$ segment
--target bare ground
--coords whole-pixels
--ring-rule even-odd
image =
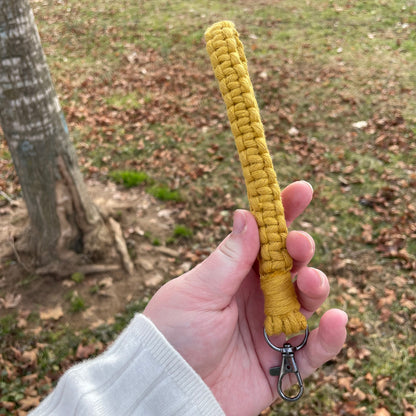
[[[74,328],[94,327],[106,322],[111,322],[116,314],[124,310],[126,305],[133,300],[146,299],[165,281],[189,269],[190,262],[180,263],[182,247],[176,245],[175,248],[152,244],[156,241],[164,242],[171,234],[178,208],[163,205],[141,189],[120,190],[113,183],[88,182],[89,193],[104,215],[109,215],[121,222],[122,227],[129,251],[134,261],[136,271],[129,277],[122,269],[87,275],[81,282],[73,279],[58,280],[52,276],[36,276],[22,260],[13,246],[13,236],[18,234],[25,226],[27,222],[26,209],[22,200],[0,207],[0,317],[15,310],[19,311],[19,316],[26,317],[32,312],[38,312],[45,323],[57,321],[70,324]],[[76,297],[83,299],[85,306],[79,311],[74,311],[74,304],[70,301]]]

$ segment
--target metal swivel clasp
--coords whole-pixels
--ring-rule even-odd
[[[282,362],[280,366],[273,367],[269,369],[271,376],[279,376],[277,387],[278,393],[284,400],[293,402],[298,400],[302,395],[304,391],[303,381],[296,363],[294,355],[296,351],[298,351],[306,345],[309,333],[309,329],[307,326],[304,339],[300,345],[294,347],[288,342],[283,345],[283,347],[277,347],[269,339],[265,329],[264,330],[264,336],[269,346],[276,351],[280,352],[282,355]],[[295,374],[297,378],[299,390],[296,396],[286,396],[282,388],[283,378],[291,373]]]

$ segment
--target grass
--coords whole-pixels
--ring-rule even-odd
[[[159,184],[154,184],[154,182],[147,173],[127,170],[123,171],[117,170],[109,174],[110,178],[117,183],[122,184],[125,188],[129,188],[138,186],[142,184],[153,184],[146,189],[147,192],[152,195],[159,200],[167,202],[168,201],[181,202],[183,199],[178,190],[174,190],[170,189],[167,185]]]
[[[70,311],[74,313],[80,312],[86,309],[87,305],[86,307],[85,301],[82,297],[78,296],[73,296],[70,301]]]
[[[150,178],[145,172],[127,171],[117,171],[119,170],[109,173],[110,178],[117,183],[122,184],[125,188],[129,188],[137,186],[144,183],[148,182]]]
[[[175,225],[175,226],[173,230],[172,236],[166,240],[167,245],[168,244],[173,244],[179,240],[188,240],[193,236],[193,232],[190,228],[185,225],[181,224]]]
[[[69,303],[69,311],[75,314],[84,311],[87,307],[86,303],[82,296],[81,296],[76,292],[78,291],[71,291],[66,296]]]
[[[176,225],[174,228],[173,232],[173,236],[179,238],[188,238],[192,236],[193,235],[193,231],[191,229],[184,225]]]
[[[278,405],[270,409],[270,415],[293,415],[374,414],[380,405],[396,416],[404,414],[403,398],[414,403],[414,378],[416,362],[409,347],[416,343],[413,308],[415,277],[411,265],[388,251],[384,235],[397,238],[412,259],[416,250],[411,205],[415,198],[416,123],[415,110],[416,7],[413,0],[323,1],[290,0],[253,2],[195,1],[191,3],[180,0],[169,2],[124,0],[117,3],[104,0],[96,4],[71,0],[48,6],[39,1],[33,5],[50,66],[86,176],[97,175],[104,181],[109,177],[126,187],[144,184],[157,199],[181,204],[179,209],[189,211],[177,236],[194,248],[211,249],[229,230],[229,224],[216,218],[216,214],[247,206],[244,185],[225,113],[202,41],[204,30],[217,20],[234,19],[245,46],[252,80],[260,106],[270,149],[281,186],[298,179],[307,179],[313,184],[316,196],[304,216],[293,225],[311,233],[317,242],[313,265],[322,268],[330,277],[333,292],[321,312],[332,306],[347,309],[351,319],[347,344],[339,359],[328,364],[306,383],[306,394],[299,403]],[[72,347],[56,347],[51,343],[43,368],[58,366]],[[101,328],[101,339],[111,339],[130,317],[127,311],[118,325]],[[12,321],[6,321],[3,339],[24,339]],[[25,391],[18,379],[10,388],[2,386],[9,395]],[[73,345],[73,336],[63,332],[53,338]],[[387,306],[381,306],[388,288],[396,295]],[[371,226],[371,242],[363,239],[363,225]],[[358,130],[352,124],[364,120],[368,126]],[[198,232],[203,232],[204,241],[198,241]],[[348,379],[351,389],[339,382]],[[11,158],[5,149],[2,158]],[[298,134],[288,133],[295,126]],[[383,378],[389,378],[383,390]]]
[[[148,239],[153,246],[161,246],[162,244],[159,238],[158,237],[154,237],[151,233],[152,232],[147,231],[145,232],[144,233],[144,237]]]
[[[171,190],[170,188],[165,185],[155,185],[155,186],[148,188],[147,191],[149,193],[158,199],[162,201],[171,201],[178,202],[182,201],[182,198],[178,190]]]
[[[84,281],[85,279],[85,275],[83,273],[79,272],[76,272],[71,275],[71,280],[72,280],[76,283],[80,283]]]
[[[117,91],[110,96],[105,98],[105,103],[110,107],[117,109],[136,109],[140,107],[140,97],[137,93],[133,91],[126,94],[124,91]],[[148,100],[151,98],[147,97],[144,99]]]

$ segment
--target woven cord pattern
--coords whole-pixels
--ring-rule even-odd
[[[256,219],[259,229],[261,249],[259,255],[260,281],[265,301],[265,328],[268,335],[275,335],[283,332],[288,336],[306,329],[306,319],[300,312],[300,305],[297,299],[291,277],[292,260],[287,251],[286,246],[287,229],[279,186],[267,146],[258,106],[250,79],[243,47],[233,22],[225,21],[214,24],[205,33],[207,51],[224,100],[239,156],[246,185],[250,209]]]

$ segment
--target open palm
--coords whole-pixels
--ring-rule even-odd
[[[269,368],[278,365],[279,355],[268,346],[263,338],[264,304],[256,264],[256,257],[259,250],[258,229],[254,218],[249,212],[240,210],[235,213],[233,231],[205,261],[189,272],[169,282],[158,291],[149,303],[144,312],[155,324],[173,346],[196,371],[212,391],[226,414],[230,416],[255,416],[277,397],[277,378],[269,375]],[[324,302],[329,292],[328,280],[322,272],[307,266],[314,253],[314,244],[312,238],[304,232],[291,231],[288,236],[287,247],[294,261],[293,273],[297,274],[296,287],[303,314],[308,318]],[[318,367],[338,353],[345,341],[347,316],[343,311],[331,310],[322,315],[319,327],[311,332],[307,346],[296,354],[296,361],[304,378]],[[295,182],[281,192],[288,225],[305,210],[311,199],[313,191],[306,182]],[[283,345],[284,335],[273,340],[278,345]],[[289,385],[287,376],[284,381]]]

